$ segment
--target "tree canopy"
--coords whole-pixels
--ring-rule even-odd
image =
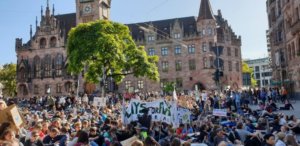
[[[143,47],[137,47],[137,46],[131,36],[128,27],[122,24],[113,22],[106,20],[100,20],[92,22],[79,24],[77,27],[71,29],[69,33],[67,46],[68,64],[68,71],[72,73],[78,74],[84,70],[86,81],[96,83],[100,81],[100,78],[106,77],[112,77],[119,84],[125,76],[132,73],[136,77],[147,77],[150,79],[158,81],[159,77],[158,69],[156,65],[158,58],[157,56],[148,56]]]
[[[251,78],[251,85],[252,87],[257,86],[257,82],[254,78],[254,72],[253,68],[250,68],[247,63],[246,64],[243,60],[242,65],[242,73],[244,74],[245,73],[249,73]]]
[[[10,63],[11,64],[6,64],[1,68],[0,69],[0,82],[3,86],[3,91],[2,91],[4,96],[8,96],[13,97],[16,95],[16,64]]]

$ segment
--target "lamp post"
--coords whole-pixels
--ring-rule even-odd
[[[216,83],[216,86],[219,93],[220,90],[220,77],[224,76],[223,75],[223,73],[224,72],[220,71],[220,69],[223,65],[224,64],[222,59],[220,57],[221,53],[222,55],[223,50],[223,46],[217,46],[215,43],[215,47],[212,48],[214,53],[215,53],[216,57],[216,61],[215,59],[214,64],[216,66],[216,70],[215,71],[213,80],[214,79]]]

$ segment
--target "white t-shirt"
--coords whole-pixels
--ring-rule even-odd
[[[286,125],[287,124],[287,120],[286,122],[285,118],[281,118],[279,122],[279,125]]]
[[[202,93],[201,96],[202,96],[202,100],[205,101],[207,100],[207,93]]]

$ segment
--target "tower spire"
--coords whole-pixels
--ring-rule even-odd
[[[46,15],[47,16],[45,17],[50,16],[50,11],[49,4],[49,0],[47,0]]]
[[[38,19],[36,15],[36,19],[35,26],[36,24],[36,29],[37,31],[38,23]]]
[[[53,13],[52,15],[54,16],[55,12],[55,5],[53,4],[52,14]]]
[[[198,21],[200,20],[211,19],[215,19],[212,11],[211,5],[209,0],[201,0],[200,8],[198,17]]]
[[[43,16],[43,6],[41,6],[41,19]]]
[[[30,39],[32,39],[32,25],[30,25]]]

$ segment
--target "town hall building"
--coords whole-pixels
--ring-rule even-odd
[[[219,83],[221,89],[229,86],[236,89],[242,87],[241,37],[236,35],[228,23],[223,17],[219,9],[217,15],[213,14],[209,0],[201,0],[199,14],[197,17],[192,16],[190,17],[178,18],[155,21],[127,24],[137,45],[145,46],[145,51],[150,55],[155,55],[159,56],[159,61],[158,65],[160,76],[160,82],[149,81],[145,78],[136,78],[130,75],[125,78],[121,84],[115,86],[112,80],[108,81],[107,88],[111,91],[127,92],[139,90],[140,92],[161,91],[166,84],[171,82],[176,83],[176,89],[183,91],[193,90],[196,84],[201,89],[218,89],[213,75],[218,68],[222,74]],[[110,14],[111,0],[76,0],[76,13],[57,15],[56,16],[54,6],[51,12],[48,2],[45,11],[41,10],[41,20],[38,25],[37,19],[35,24],[36,30],[35,34],[30,29],[30,40],[23,44],[21,37],[16,39],[17,67],[17,85],[18,97],[26,97],[41,96],[49,94],[56,96],[69,95],[78,91],[84,93],[96,93],[100,88],[95,85],[85,83],[81,75],[72,75],[67,72],[68,65],[66,49],[68,31],[80,23],[84,23],[100,19],[110,19]],[[224,49],[218,51],[218,56],[214,49],[215,46],[219,46]]]

